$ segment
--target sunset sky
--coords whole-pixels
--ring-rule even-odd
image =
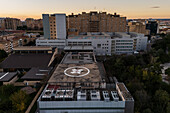
[[[64,13],[69,14],[73,13],[77,14],[82,12],[97,11],[105,11],[109,13],[112,13],[117,12],[117,13],[130,19],[131,18],[170,18],[170,0],[0,0],[0,17],[14,17],[19,18],[23,20],[26,18],[41,18],[43,13]]]

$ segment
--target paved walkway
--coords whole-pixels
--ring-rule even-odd
[[[42,92],[44,88],[45,87],[47,82],[50,78],[53,73],[58,65],[58,63],[53,69],[50,74],[51,75],[47,77],[44,84],[42,86],[39,90],[37,94],[36,95],[27,109],[25,113],[29,113],[34,104],[37,100],[39,96]]]
[[[22,82],[16,82],[12,84],[15,86],[27,86]]]
[[[29,113],[34,104],[37,100],[39,96],[44,88],[44,84],[39,90],[37,94],[36,95],[27,109],[25,113]]]

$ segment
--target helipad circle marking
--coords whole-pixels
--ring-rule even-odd
[[[90,73],[90,70],[87,68],[82,66],[74,66],[74,67],[70,67],[66,69],[64,72],[65,75],[69,76],[69,77],[82,77],[88,75]],[[85,71],[86,69],[87,73],[84,74],[81,74],[82,71]],[[72,74],[69,74],[67,73],[68,70],[71,70],[72,72],[71,72]],[[74,75],[74,73],[77,75]],[[80,73],[80,74],[79,74]]]

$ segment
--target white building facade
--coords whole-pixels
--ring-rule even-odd
[[[105,33],[98,35],[93,35],[93,33],[90,34],[92,35],[72,36],[68,36],[68,38],[66,42],[66,45],[71,46],[93,46],[94,50],[94,53],[97,55],[104,55],[121,54],[131,54],[136,51],[146,51],[147,47],[147,45],[148,37],[145,37],[144,34],[132,33],[127,34],[127,33],[118,32],[116,33]]]
[[[57,47],[61,49],[63,48],[63,49],[67,46],[92,46],[93,48],[94,53],[97,55],[103,55],[122,54],[132,54],[136,51],[146,51],[147,49],[147,45],[148,37],[145,37],[144,34],[132,33],[117,32],[115,33],[100,33],[100,35],[96,33],[95,34],[91,33],[88,33],[88,35],[69,36],[68,35],[68,39],[64,40],[43,40],[37,39],[36,41],[36,45],[39,46],[48,46]]]
[[[64,48],[66,45],[66,40],[56,40],[52,39],[54,40],[50,39],[52,40],[48,39],[37,39],[36,42],[36,46],[46,46],[55,47],[60,49],[64,49]]]

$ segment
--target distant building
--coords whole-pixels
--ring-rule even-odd
[[[28,18],[25,20],[28,31],[29,29],[32,30],[42,30],[43,28],[43,20],[42,19],[38,19]]]
[[[74,36],[70,35],[66,41],[66,46],[64,50],[65,50],[69,51],[68,45],[69,46],[74,47],[76,50],[77,48],[75,47],[81,46],[92,46],[95,54],[98,55],[104,55],[121,54],[132,54],[136,51],[146,51],[147,45],[148,37],[145,37],[144,34],[135,33],[131,32],[130,33],[122,32],[109,33],[105,32],[99,33],[101,32],[96,33],[92,33],[88,32],[88,33],[81,34],[77,36]],[[70,49],[70,52],[72,50],[74,49]]]
[[[148,37],[145,37],[144,34],[136,33],[132,32],[128,33],[124,32],[114,32],[116,33],[110,32],[97,32],[95,33],[89,32],[85,33],[81,33],[78,35],[72,35],[68,36],[68,39],[64,40],[45,40],[37,39],[36,41],[36,45],[39,46],[49,46],[56,47],[62,49],[63,49],[68,52],[71,51],[81,50],[84,51],[88,50],[92,51],[97,55],[103,55],[122,54],[132,54],[136,51],[146,51],[147,47],[147,45]],[[92,50],[91,49],[92,47]]]
[[[102,55],[123,54],[132,54],[136,51],[146,51],[147,43],[148,38],[144,36],[144,34],[132,32],[125,32],[126,30],[126,17],[120,17],[120,16],[116,14],[112,15],[110,14],[106,14],[106,12],[101,13],[95,12],[92,12],[88,13],[82,13],[82,15],[69,15],[67,18],[67,26],[68,30],[67,33],[69,34],[66,39],[66,27],[65,14],[53,14],[51,15],[47,14],[43,14],[44,37],[44,39],[40,38],[36,40],[36,46],[47,46],[56,47],[61,50],[70,51],[74,51],[82,49],[82,51],[89,51],[87,50],[93,51],[97,55]],[[123,31],[121,32],[111,32],[113,31]],[[86,31],[93,31],[91,32],[84,32]],[[103,24],[107,22],[107,25]],[[69,26],[73,26],[71,27],[69,29]],[[97,32],[97,31],[101,31],[102,32]],[[79,29],[76,28],[78,27]],[[103,32],[106,31],[108,32]]]
[[[64,49],[64,48],[66,44],[66,40],[60,40],[50,39],[38,38],[40,39],[36,39],[36,46],[44,46],[57,47],[59,49]]]
[[[150,35],[157,35],[155,34],[159,33],[159,25],[158,21],[148,20],[146,24],[146,29],[150,30]]]
[[[22,31],[18,31],[20,30],[14,31],[16,30],[12,31],[14,30],[3,30],[1,31],[0,32],[0,49],[2,49],[6,51],[8,53],[12,52],[13,48],[24,45],[30,42],[31,41],[35,40],[35,38],[29,38],[25,36],[22,35],[26,32]]]
[[[82,14],[74,15],[75,14],[69,15],[67,17],[67,29],[70,30],[75,29],[79,32],[126,32],[126,17],[121,17],[120,15],[114,14],[108,14],[105,12],[95,12],[91,11],[90,13],[82,12]]]
[[[40,33],[25,33],[24,36],[28,36],[30,38],[35,38],[40,37]]]
[[[13,48],[20,46],[26,45],[27,44],[31,41],[33,41],[36,39],[34,38],[30,38],[27,36],[23,36],[25,33],[25,31],[19,30],[0,30],[0,49],[2,49],[6,51],[7,53],[11,53],[13,50]]]
[[[146,29],[146,25],[145,22],[142,22],[138,21],[140,22],[136,21],[130,21],[132,22],[128,22],[128,32],[132,32],[141,33],[147,35],[151,34],[150,33],[150,30]]]
[[[0,18],[0,29],[3,29],[1,30],[5,29],[5,21],[4,23],[5,18]]]
[[[13,48],[13,53],[21,53],[19,54],[26,53],[38,53],[36,54],[43,53],[52,54],[52,48],[51,47],[47,47],[41,46],[42,47],[38,46],[21,46]]]
[[[66,39],[66,15],[64,14],[50,14],[52,15],[46,14],[41,15],[43,16],[43,21],[44,37],[46,39]]]
[[[18,25],[19,26],[22,26],[22,23],[20,19],[14,18],[6,18],[5,17],[4,22],[5,29],[17,30]]]

